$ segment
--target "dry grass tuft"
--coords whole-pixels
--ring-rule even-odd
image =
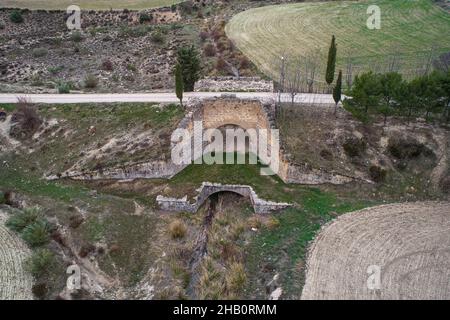
[[[178,219],[174,221],[169,225],[169,230],[170,234],[173,239],[179,239],[184,238],[187,232],[187,228],[183,221],[182,221]]]

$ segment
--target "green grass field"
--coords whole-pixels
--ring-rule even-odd
[[[94,0],[96,1],[80,0],[73,1],[71,0],[2,0],[0,7],[15,8],[41,9],[54,10],[63,10],[72,4],[80,6],[81,9],[98,10],[121,9],[142,9],[169,6],[181,2],[181,0],[125,0],[121,1],[117,0]]]
[[[301,3],[262,7],[245,11],[233,17],[226,27],[227,34],[244,53],[267,75],[275,79],[279,78],[281,56],[292,57],[298,59],[312,55],[319,58],[319,68],[316,80],[323,81],[326,58],[332,34],[336,35],[338,47],[338,60],[337,69],[341,68],[346,74],[347,57],[353,57],[354,73],[369,69],[383,71],[394,54],[399,51],[401,60],[398,70],[407,75],[415,75],[418,66],[423,65],[430,53],[430,47],[437,46],[436,53],[450,51],[450,14],[428,0],[379,0],[377,1],[344,1]],[[377,4],[381,10],[381,30],[371,30],[366,26],[369,17],[367,13],[368,5]]]

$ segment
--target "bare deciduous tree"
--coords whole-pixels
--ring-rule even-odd
[[[282,94],[285,90],[285,85],[286,71],[286,67],[287,59],[284,54],[280,58],[280,72],[278,84],[279,88],[278,89],[278,104],[281,104],[281,98]]]
[[[296,95],[301,91],[302,78],[301,63],[297,62],[296,61],[289,69],[289,71],[286,77],[286,90],[289,94],[291,98],[291,104],[294,105]]]
[[[346,84],[349,89],[352,87],[353,81],[354,62],[354,59],[351,54],[346,57],[346,76],[345,78]]]
[[[388,62],[388,72],[399,72],[399,71],[401,67],[401,54],[398,48],[395,48],[392,54],[390,54]]]
[[[305,67],[304,72],[305,76],[305,80],[308,92],[311,93],[313,92],[314,88],[315,79],[319,61],[320,55],[320,49],[315,49],[305,57],[305,64],[304,62]]]

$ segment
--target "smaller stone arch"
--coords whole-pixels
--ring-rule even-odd
[[[251,194],[248,187],[244,186],[243,187],[239,186],[229,186],[223,185],[225,186],[219,185],[204,185],[201,192],[197,197],[196,205],[198,210],[201,206],[205,203],[207,199],[216,194],[224,192],[228,192],[236,194],[248,199],[251,203],[253,205]]]
[[[221,192],[231,192],[240,195],[249,199],[254,209],[255,213],[260,214],[268,213],[286,208],[292,205],[288,203],[277,203],[260,199],[251,186],[243,185],[225,185],[214,183],[204,182],[199,190],[199,193],[194,203],[190,203],[186,197],[179,199],[166,197],[159,195],[156,200],[162,210],[181,212],[182,211],[194,213],[198,210],[211,195]]]

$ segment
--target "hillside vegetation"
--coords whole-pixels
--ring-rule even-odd
[[[111,9],[141,9],[168,6],[181,2],[178,0],[133,0],[119,1],[115,0],[109,1],[100,0],[92,1],[88,1],[82,0],[75,3],[69,0],[32,0],[34,1],[26,0],[4,0],[2,3],[2,7],[34,9],[46,9],[50,10],[65,9],[70,5],[75,4],[79,6],[83,9],[103,9],[107,10]]]

